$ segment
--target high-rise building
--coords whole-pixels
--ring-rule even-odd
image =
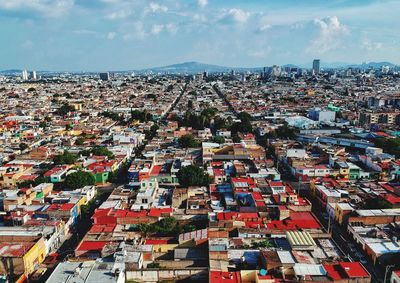
[[[103,72],[105,73],[100,73],[99,76],[102,81],[108,81],[110,79],[110,75],[109,72]]]
[[[274,65],[273,64],[271,72],[271,76],[277,78],[275,77],[280,77],[282,72],[282,70],[280,66]]]
[[[28,80],[28,74],[27,70],[23,70],[22,73],[22,80]]]
[[[313,62],[313,73],[316,75],[320,73],[320,59],[314,59]]]
[[[32,80],[36,80],[37,78],[37,76],[36,71],[31,71],[30,74],[30,79]]]
[[[390,67],[385,65],[386,66],[382,66],[381,68],[381,72],[384,74],[388,74],[390,70]]]
[[[309,118],[315,121],[324,122],[331,122],[335,121],[336,116],[336,112],[328,109],[323,109],[316,107],[318,108],[310,108],[308,114]]]

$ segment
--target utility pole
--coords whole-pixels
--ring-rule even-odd
[[[329,213],[328,214],[328,233],[330,233],[331,227],[331,217]]]
[[[385,274],[383,283],[386,283],[387,278],[387,274],[390,269],[396,266],[394,265],[387,265],[385,269]]]

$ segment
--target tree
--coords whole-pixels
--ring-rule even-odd
[[[219,117],[221,116],[216,116],[215,118],[214,116],[214,120],[213,127],[214,131],[216,131],[220,129],[225,128],[227,127],[227,123],[226,119]]]
[[[149,140],[153,139],[156,134],[158,129],[159,129],[159,126],[156,124],[155,124],[151,126],[150,130],[146,130],[145,133],[145,137],[148,141]]]
[[[370,197],[365,200],[363,207],[363,209],[388,209],[393,208],[392,204],[391,204],[387,201],[379,197]]]
[[[148,233],[152,231],[150,231],[151,229],[151,225],[145,223],[141,223],[139,224],[138,224],[137,228],[143,235],[147,236]]]
[[[250,121],[252,120],[252,116],[248,113],[243,111],[244,112],[240,112],[237,116],[242,122],[245,121]]]
[[[85,140],[83,137],[80,137],[76,139],[75,144],[76,145],[83,145]]]
[[[239,137],[237,133],[234,133],[232,136],[232,140],[234,143],[238,143],[241,142],[241,138]]]
[[[58,115],[63,116],[67,115],[70,112],[75,111],[75,108],[72,106],[66,103],[64,104],[58,109],[57,109],[55,113]]]
[[[191,224],[187,225],[185,225],[184,228],[183,227],[185,233],[187,232],[191,232],[196,230],[196,226]]]
[[[200,146],[199,144],[191,134],[187,134],[179,138],[178,142],[181,147],[184,148],[195,148]]]
[[[399,158],[400,156],[400,138],[376,138],[374,141],[375,146],[383,149],[383,151],[396,156],[396,158]]]
[[[180,184],[181,185],[185,187],[192,186],[208,186],[210,183],[210,178],[208,174],[202,169],[198,167],[193,165],[189,165],[182,168],[178,171],[177,176],[178,179]]]
[[[221,136],[216,136],[214,137],[213,137],[212,141],[216,143],[223,144],[221,143],[225,143],[225,138]]]
[[[295,138],[296,134],[295,130],[293,128],[289,127],[287,123],[285,123],[285,124],[277,129],[276,129],[275,133],[276,132],[277,137],[282,138],[291,138],[289,139]]]
[[[48,182],[48,180],[47,178],[42,176],[39,176],[34,180],[25,181],[16,185],[18,186],[16,187],[20,188],[24,188],[32,186],[34,187],[40,184]]]
[[[90,172],[82,171],[78,171],[67,175],[67,176],[64,183],[64,187],[70,189],[76,189],[81,188],[85,186],[95,185],[95,177]]]
[[[237,116],[241,121],[242,122],[237,122],[233,124],[232,123],[231,130],[233,134],[240,132],[243,133],[250,133],[253,131],[251,122],[252,118],[250,114],[246,112],[240,112]]]
[[[158,268],[156,269],[160,268],[160,264],[156,262],[152,262],[146,265],[148,266],[145,268]]]
[[[57,155],[53,158],[53,162],[57,165],[69,164],[73,164],[78,160],[78,156],[74,154],[69,153],[68,151],[64,151],[63,154]]]
[[[268,240],[262,240],[264,241],[255,242],[257,241],[252,241],[251,246],[251,247],[255,249],[260,248],[272,248],[276,246],[271,242]]]
[[[109,158],[113,158],[114,156],[114,154],[105,147],[100,146],[96,146],[88,150],[84,150],[79,153],[85,156],[89,156],[91,154],[98,156],[106,156]]]
[[[121,124],[125,124],[125,120],[123,116],[119,115],[118,113],[107,111],[102,111],[100,115],[104,116],[104,117],[112,119],[112,120],[117,122]]]
[[[23,151],[28,148],[28,145],[25,143],[21,143],[19,144],[19,148],[22,152]]]
[[[142,234],[147,235],[151,233],[155,233],[161,236],[168,236],[176,235],[182,233],[183,229],[177,222],[175,218],[173,217],[167,217],[162,219],[155,223],[149,224],[145,223],[141,223],[136,226],[136,229],[142,233]]]
[[[207,108],[203,110],[202,109],[201,116],[206,116],[204,117],[210,118],[214,117],[218,111],[218,109],[214,108]]]
[[[39,128],[46,128],[47,126],[47,122],[43,121],[42,120],[39,124]]]
[[[130,166],[130,162],[124,162],[117,171],[109,172],[108,179],[108,181],[112,183],[123,184],[127,182],[128,182],[128,170]]]
[[[167,217],[165,218],[164,218],[159,221],[158,222],[156,227],[158,228],[156,229],[160,231],[158,232],[168,232],[172,231],[177,224],[177,222],[175,218],[173,217]]]
[[[132,112],[131,110],[131,121],[134,120],[139,120],[141,122],[145,122],[153,120],[153,117],[151,113],[149,113],[146,111],[133,110]]]

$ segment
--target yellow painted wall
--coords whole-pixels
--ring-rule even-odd
[[[256,271],[254,270],[241,270],[240,272],[242,281],[245,282],[255,282],[256,280]]]
[[[177,244],[161,244],[157,245],[153,245],[153,248],[155,252],[167,252],[174,249],[179,245]]]
[[[27,275],[32,273],[35,269],[35,265],[39,264],[43,262],[46,256],[46,249],[45,244],[43,238],[40,238],[24,256],[23,258],[24,264],[25,274]]]
[[[86,197],[81,197],[77,203],[76,204],[78,207],[78,214],[82,213],[81,212],[81,205],[85,205],[86,201]]]

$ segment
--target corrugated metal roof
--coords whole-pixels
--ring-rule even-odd
[[[287,233],[286,231],[286,236],[290,243],[292,247],[299,246],[315,246],[316,244],[312,237],[311,236],[308,232],[294,231],[288,231]]]

